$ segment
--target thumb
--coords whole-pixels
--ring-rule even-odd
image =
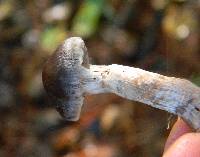
[[[180,137],[170,146],[169,147],[165,152],[163,156],[164,157],[200,157],[200,133],[186,133]]]
[[[187,133],[192,132],[191,128],[180,118],[178,118],[178,119],[174,125],[170,133],[165,145],[164,152],[175,142],[178,138]]]

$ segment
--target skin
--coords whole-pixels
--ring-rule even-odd
[[[170,133],[165,145],[163,157],[200,157],[200,133],[196,133],[192,132],[192,130],[182,119],[178,118],[177,122],[174,125]]]

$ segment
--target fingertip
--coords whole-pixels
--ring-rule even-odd
[[[164,152],[171,146],[174,142],[175,141],[181,136],[192,131],[190,127],[180,118],[178,118],[178,119],[174,125],[169,135],[165,145]]]
[[[164,157],[200,157],[200,134],[198,133],[186,133],[179,138],[168,148],[166,152],[163,156]]]

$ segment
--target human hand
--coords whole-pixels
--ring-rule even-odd
[[[200,133],[196,133],[192,132],[192,130],[184,121],[179,118],[178,118],[177,122],[174,125],[170,133],[165,145],[163,157],[200,157]]]

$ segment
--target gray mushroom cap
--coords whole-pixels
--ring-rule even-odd
[[[89,68],[89,63],[87,51],[84,42],[81,38],[77,37],[71,37],[63,42],[56,50],[52,56],[48,59],[44,66],[42,74],[43,83],[44,87],[52,102],[52,105],[54,105],[58,111],[66,120],[71,121],[75,121],[79,119],[84,97],[83,98],[84,91],[82,90],[81,77],[81,68],[84,67]]]

